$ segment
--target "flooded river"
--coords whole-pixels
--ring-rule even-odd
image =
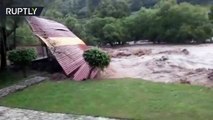
[[[110,65],[101,75],[101,77],[106,78],[123,78],[127,77],[136,78],[141,78],[145,80],[148,80],[157,82],[174,83],[174,82],[191,84],[198,85],[213,86],[213,44],[203,44],[201,45],[146,45],[126,47],[119,48],[113,49],[106,49],[112,57],[112,61]]]

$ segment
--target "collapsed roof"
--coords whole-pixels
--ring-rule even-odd
[[[46,45],[58,62],[67,76],[77,81],[81,81],[89,78],[94,78],[97,74],[99,70],[97,69],[92,70],[92,72],[89,71],[92,69],[83,58],[83,54],[85,50],[89,49],[89,47],[80,39],[74,34],[65,26],[64,25],[54,21],[46,19],[33,16],[34,17],[28,17],[27,20],[34,34]],[[91,74],[91,75],[88,74],[92,73]]]

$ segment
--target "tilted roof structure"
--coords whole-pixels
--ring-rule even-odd
[[[85,50],[89,49],[89,47],[80,39],[67,28],[67,27],[60,23],[50,20],[38,17],[32,16],[34,17],[28,17],[27,20],[33,32],[42,42],[46,44],[46,45],[58,62],[67,76],[77,81],[88,79],[90,72],[91,68],[83,58],[83,54]],[[94,69],[91,73],[91,78],[94,78],[97,74],[99,70],[98,69]]]

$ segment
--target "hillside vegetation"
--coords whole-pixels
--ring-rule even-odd
[[[153,7],[156,3],[160,1],[161,0],[61,0],[63,1],[55,0],[45,0],[46,6],[46,8],[51,9],[56,9],[63,14],[72,13],[72,14],[83,15],[87,14],[87,12],[92,12],[98,8],[103,1],[113,2],[115,3],[118,1],[123,2],[127,4],[131,11],[135,11],[140,10],[141,7]],[[178,3],[186,2],[197,5],[208,5],[213,4],[213,1],[211,0],[177,0]],[[167,0],[163,0],[165,1]]]
[[[88,44],[101,46],[106,45],[114,46],[118,45],[122,45],[129,41],[146,40],[156,43],[203,43],[210,40],[213,35],[213,25],[211,21],[212,11],[205,5],[211,6],[213,1],[207,0],[124,0],[64,0],[62,1],[54,1],[48,6],[43,14],[47,18],[55,20],[65,24],[69,29],[82,39]]]
[[[90,45],[101,46],[108,45],[113,46],[126,44],[129,41],[148,40],[154,43],[203,43],[211,41],[211,37],[213,36],[213,23],[212,25],[213,8],[210,9],[213,3],[213,0],[46,0],[37,2],[40,4],[33,4],[36,5],[44,5],[44,10],[42,14],[43,17],[57,21],[64,24],[74,33],[88,44]],[[17,35],[18,39],[17,44],[25,45],[29,43],[34,44],[38,44],[32,36],[27,25],[21,25],[17,30]],[[11,36],[11,41],[13,38]]]

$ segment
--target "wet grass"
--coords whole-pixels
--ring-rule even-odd
[[[80,82],[66,81],[57,82],[49,81],[28,88],[23,91],[12,94],[0,100],[0,105],[12,107],[17,107],[44,111],[55,112],[70,113],[97,116],[113,117],[135,119],[139,119],[154,120],[158,119],[163,120],[209,120],[213,118],[213,89],[197,86],[184,85],[176,84],[168,84],[154,83],[136,79],[118,79],[114,80],[101,80]]]
[[[11,85],[16,83],[24,79],[24,78],[21,72],[7,71],[3,71],[5,72],[0,72],[0,89]]]

